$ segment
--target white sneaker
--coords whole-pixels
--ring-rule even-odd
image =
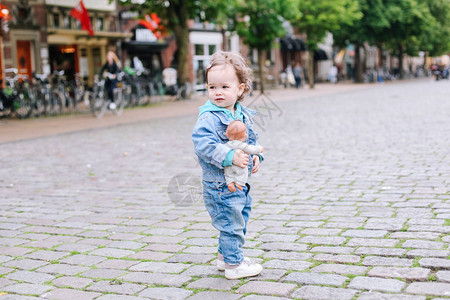
[[[218,259],[217,262],[217,267],[219,271],[224,271],[225,269],[225,262],[221,260]],[[244,261],[246,261],[250,262],[250,259],[248,257],[244,257]]]
[[[255,263],[251,263],[250,260],[245,260],[244,258],[244,261],[237,267],[233,269],[225,269],[225,277],[228,279],[236,279],[255,276],[261,273],[262,269],[263,269],[261,265]]]
[[[109,105],[109,109],[111,110],[115,110],[116,108],[116,104],[113,102],[112,101]]]

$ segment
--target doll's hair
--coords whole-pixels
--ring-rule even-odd
[[[239,82],[245,85],[243,94],[238,96],[237,101],[242,101],[245,95],[251,91],[252,87],[252,71],[247,64],[245,60],[239,53],[233,52],[218,51],[213,54],[210,59],[210,64],[206,70],[206,81],[208,81],[208,74],[211,69],[216,66],[221,66],[230,65],[234,67],[236,75],[237,75]]]
[[[238,139],[245,135],[246,131],[246,126],[243,122],[238,120],[235,120],[231,122],[227,127],[225,135],[227,136],[229,140],[233,140]]]

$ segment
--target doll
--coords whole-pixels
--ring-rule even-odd
[[[235,150],[239,149],[243,151],[248,154],[258,154],[263,153],[263,147],[259,145],[250,145],[245,142],[247,138],[247,129],[244,123],[240,121],[232,121],[228,126],[225,134],[229,140],[226,144],[229,148]],[[231,192],[235,192],[236,188],[242,191],[243,190],[242,186],[246,184],[248,179],[248,172],[247,168],[242,168],[234,165],[224,167],[225,178],[228,188]]]

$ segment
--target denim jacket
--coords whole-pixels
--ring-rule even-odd
[[[233,120],[221,111],[206,111],[199,116],[196,124],[193,130],[192,137],[194,145],[194,151],[198,158],[199,163],[202,168],[202,176],[204,181],[217,182],[225,182],[223,163],[230,149],[224,144],[229,141],[225,134],[227,127]],[[254,132],[252,118],[258,113],[242,106],[243,120],[247,128],[247,133],[248,137],[246,143],[253,145],[258,145],[258,134]],[[250,155],[248,167],[250,177],[253,166],[252,154]],[[263,156],[260,154],[260,160],[263,161]]]

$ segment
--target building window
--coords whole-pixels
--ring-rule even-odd
[[[213,53],[216,52],[216,45],[208,45],[209,55],[215,54]]]
[[[204,45],[202,44],[195,44],[195,55],[204,55],[205,51],[204,50]]]
[[[58,13],[54,13],[53,16],[53,27],[55,28],[59,28],[60,26],[60,15]]]
[[[81,24],[79,20],[75,19],[75,29],[76,29],[80,30],[81,28]]]
[[[104,29],[104,18],[100,17],[98,17],[97,20],[96,25],[96,29],[99,31],[103,31]]]
[[[66,16],[63,17],[63,22],[65,30],[66,29],[71,29],[71,17],[66,15]]]

